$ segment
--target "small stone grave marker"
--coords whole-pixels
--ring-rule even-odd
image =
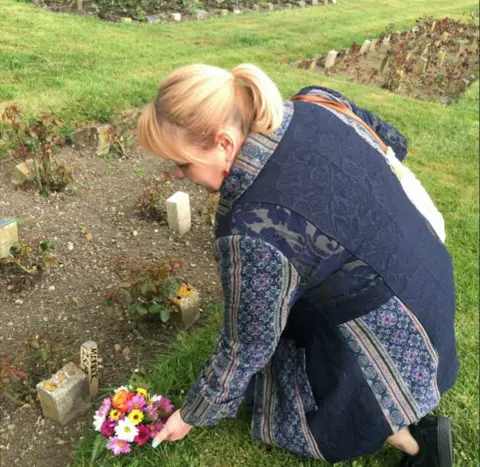
[[[371,45],[371,41],[369,40],[365,40],[362,45],[359,52],[361,54],[366,54],[369,50]]]
[[[27,159],[27,160],[16,165],[13,171],[11,180],[14,185],[19,186],[23,185],[27,181],[33,181],[35,177],[34,167],[34,163],[33,159]]]
[[[183,192],[177,192],[166,201],[168,224],[170,229],[176,232],[181,236],[185,235],[191,229],[191,217],[189,195]]]
[[[91,405],[89,397],[88,382],[86,374],[82,371],[73,363],[69,363],[51,377],[37,384],[37,391],[41,405],[44,417],[51,419],[63,425],[67,424],[74,419],[90,409]]]
[[[174,311],[170,314],[172,322],[176,324],[185,329],[189,328],[193,324],[199,319],[200,315],[200,299],[199,292],[192,288],[191,289],[190,295],[181,297],[175,305],[176,311]],[[186,287],[183,284],[182,287]]]
[[[18,228],[16,220],[11,218],[4,218],[0,220],[0,258],[5,258],[10,256],[10,250],[13,245],[18,242]]]
[[[98,394],[99,384],[98,355],[98,346],[96,342],[92,341],[87,341],[81,346],[80,359],[80,367],[83,372],[87,375],[89,387],[89,391],[90,397],[94,397]]]
[[[335,63],[336,58],[338,54],[338,52],[334,50],[330,50],[328,54],[325,63],[325,69],[329,69],[333,67]]]
[[[437,54],[437,64],[440,68],[441,67],[443,66],[446,55],[446,51],[442,49]]]

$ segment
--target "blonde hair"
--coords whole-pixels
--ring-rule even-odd
[[[178,162],[202,162],[197,155],[188,153],[181,143],[186,141],[198,147],[208,149],[214,146],[216,136],[221,129],[228,125],[236,127],[246,136],[251,132],[270,134],[280,126],[283,118],[283,102],[280,94],[274,83],[261,69],[251,64],[240,64],[231,73],[218,67],[198,64],[180,68],[170,74],[161,84],[155,101],[147,105],[139,119],[137,128],[140,144],[149,153]]]

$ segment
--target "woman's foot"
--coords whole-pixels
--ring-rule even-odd
[[[413,456],[406,455],[399,467],[453,467],[452,445],[451,422],[449,418],[439,416],[427,415],[418,422],[410,427],[410,432],[417,442],[420,448],[419,453]]]

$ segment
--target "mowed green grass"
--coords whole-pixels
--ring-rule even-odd
[[[158,83],[170,70],[187,63],[202,62],[230,68],[241,62],[254,62],[266,70],[279,86],[285,98],[308,84],[323,84],[338,89],[398,127],[410,140],[410,152],[406,161],[424,183],[445,217],[447,226],[447,244],[454,260],[457,289],[457,329],[460,375],[456,386],[443,399],[438,412],[453,417],[456,466],[478,466],[478,272],[478,113],[479,97],[478,82],[473,85],[458,103],[448,107],[397,96],[372,87],[347,82],[340,78],[330,78],[285,66],[290,62],[376,36],[392,21],[399,28],[409,27],[422,14],[460,18],[479,7],[475,1],[405,1],[341,0],[340,5],[263,14],[256,14],[174,25],[126,25],[105,23],[95,19],[51,14],[24,4],[0,0],[0,108],[15,102],[30,115],[44,109],[74,123],[91,120],[107,120],[118,110],[142,104],[153,97]],[[224,421],[215,427],[194,429],[184,441],[161,446],[155,450],[146,448],[123,458],[102,457],[95,465],[104,466],[229,466],[320,466],[321,462],[298,458],[278,449],[272,449],[250,440],[247,417],[242,413],[240,419]],[[173,396],[178,404],[211,351],[221,322],[219,316],[212,316],[210,324],[194,334],[182,334],[171,356],[161,356],[147,377],[154,389]],[[386,467],[395,465],[400,456],[392,449],[387,449],[357,461],[338,464],[343,466]],[[74,466],[89,466],[92,436],[81,441],[75,456]]]

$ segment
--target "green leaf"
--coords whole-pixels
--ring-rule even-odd
[[[34,349],[39,349],[40,346],[38,340],[36,339],[32,339],[29,343],[30,347],[32,347]]]
[[[170,317],[170,313],[168,309],[166,308],[162,308],[162,309],[160,312],[160,318],[163,323],[164,323],[168,322]]]
[[[139,305],[137,305],[135,309],[137,313],[138,313],[143,316],[144,314],[145,316],[148,312],[149,311],[145,308]]]
[[[175,297],[179,288],[180,288],[180,281],[177,279],[166,279],[163,283],[162,291],[165,298],[167,298],[171,296]]]
[[[106,448],[107,441],[102,435],[98,435],[95,439],[93,443],[93,448],[91,456],[90,463],[93,464],[98,457],[99,454],[101,450]]]
[[[142,295],[146,296],[147,294],[151,292],[155,292],[156,290],[155,284],[151,282],[144,282],[140,287],[140,291]]]
[[[157,303],[153,303],[149,308],[148,311],[151,313],[161,313],[162,309],[164,309],[164,307],[163,307]]]

